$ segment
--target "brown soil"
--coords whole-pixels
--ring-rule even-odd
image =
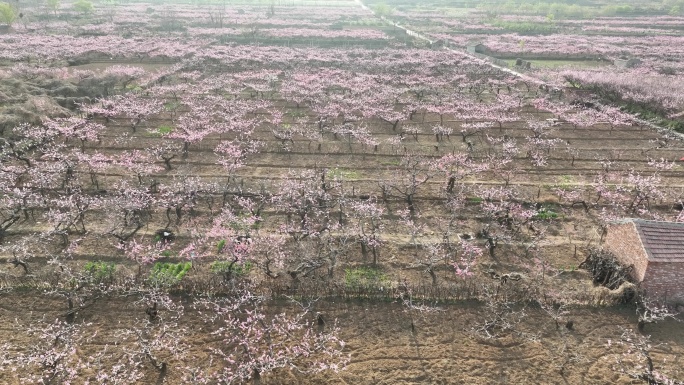
[[[633,380],[619,372],[615,359],[626,352],[626,348],[616,345],[623,328],[634,328],[635,320],[632,308],[572,308],[568,317],[574,321],[573,329],[557,328],[552,320],[537,309],[529,308],[526,316],[515,332],[496,339],[486,340],[475,335],[472,331],[483,315],[481,306],[470,302],[439,306],[439,311],[427,314],[411,312],[399,303],[372,303],[355,301],[319,301],[313,309],[324,314],[330,325],[335,318],[341,328],[341,336],[347,343],[344,350],[351,358],[346,370],[336,374],[304,375],[281,370],[263,377],[263,384],[533,384],[632,384]],[[37,341],[23,334],[26,326],[48,322],[64,314],[65,301],[31,292],[0,295],[1,340],[24,345],[27,349]],[[79,348],[79,354],[85,356],[114,341],[114,332],[118,329],[133,325],[145,319],[144,309],[130,298],[102,299],[78,314],[74,322],[92,324],[85,329],[95,337]],[[684,330],[676,321],[647,326],[652,338],[652,356],[656,369],[678,378],[683,374],[679,362],[684,347]],[[164,384],[181,384],[180,377],[186,365],[202,366],[210,347],[216,346],[201,318],[186,301],[186,311],[179,324],[190,328],[183,340],[191,345],[183,361],[171,363]],[[142,383],[156,383],[158,375],[150,365]],[[7,384],[17,384],[10,374],[0,380]],[[287,308],[282,305],[273,305],[268,308],[278,312]],[[84,377],[76,383],[86,383]]]

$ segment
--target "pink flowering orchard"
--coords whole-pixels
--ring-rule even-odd
[[[641,4],[520,3],[456,4],[441,1],[309,0],[254,2],[30,2],[0,2],[0,262],[0,384],[266,384],[614,383],[680,384],[684,376],[676,361],[684,351],[678,303],[668,296],[654,298],[625,264],[604,246],[610,225],[627,219],[683,222],[681,59],[681,1],[645,1]],[[668,263],[679,263],[678,245],[662,243],[672,254]]]

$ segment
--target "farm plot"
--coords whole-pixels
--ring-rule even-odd
[[[45,167],[52,178],[44,188],[54,190],[75,182],[89,205],[83,216],[109,209],[108,195],[113,187],[124,197],[144,190],[148,201],[138,203],[146,207],[148,221],[127,229],[126,219],[106,222],[124,227],[100,231],[124,242],[145,228],[153,232],[203,217],[199,211],[216,211],[239,191],[263,195],[256,204],[269,216],[258,219],[260,229],[272,231],[282,226],[290,227],[312,214],[312,223],[298,229],[296,237],[336,221],[341,228],[350,215],[341,206],[341,201],[370,200],[391,218],[406,209],[413,218],[419,210],[449,212],[449,205],[495,193],[497,186],[510,187],[528,205],[536,205],[543,192],[549,204],[560,204],[559,198],[549,198],[555,188],[590,202],[594,187],[606,187],[622,192],[612,199],[627,201],[639,193],[630,186],[642,177],[659,187],[668,185],[660,179],[678,177],[672,158],[679,144],[646,128],[620,126],[629,123],[629,116],[605,107],[580,109],[577,104],[546,100],[531,94],[524,85],[512,83],[503,90],[500,85],[469,84],[463,75],[454,92],[446,90],[446,81],[437,88],[412,91],[394,84],[390,76],[368,72],[364,84],[354,83],[347,69],[314,68],[287,72],[268,69],[259,72],[233,70],[230,75],[189,78],[163,69],[163,83],[108,98],[80,108],[92,118],[60,118],[49,121],[57,135],[39,139],[59,146],[58,153],[32,162],[17,150],[8,156],[27,170]],[[674,205],[676,196],[640,196],[638,205],[628,210],[647,210],[652,205]],[[303,194],[323,194],[319,197],[304,197],[305,202],[292,202],[293,197],[279,197],[275,193],[290,183]],[[12,130],[31,142],[33,126],[24,125]],[[554,105],[555,113],[541,112],[532,106],[522,106],[529,102]],[[593,146],[597,139],[611,144],[612,152]],[[14,206],[16,211],[45,211],[39,207]],[[330,201],[322,210],[307,199]],[[192,200],[214,200],[220,194],[222,203],[197,203]],[[67,222],[53,221],[54,226],[86,226]],[[72,137],[65,142],[56,136],[65,131]],[[73,227],[59,235],[65,244]],[[173,76],[179,76],[187,82],[173,85]],[[313,76],[315,72],[327,73],[322,82]],[[615,201],[604,203],[622,214]],[[465,226],[464,231],[475,233],[481,229]],[[55,158],[64,164],[54,171]],[[188,236],[175,228],[176,236]],[[23,223],[24,232],[34,231]],[[242,236],[252,236],[248,228]],[[428,73],[433,82],[439,77]],[[396,227],[393,236],[402,234]],[[408,230],[403,237],[413,238]],[[285,199],[280,207],[276,200]]]
[[[477,384],[514,382],[575,383],[583,382],[625,384],[633,383],[628,370],[644,361],[639,352],[623,355],[627,349],[642,347],[640,339],[630,346],[622,345],[617,337],[624,335],[633,337],[632,309],[574,309],[569,316],[574,322],[574,330],[556,329],[552,319],[535,309],[527,309],[529,314],[524,324],[518,325],[516,331],[495,341],[482,339],[471,332],[483,315],[473,303],[452,304],[439,312],[409,315],[401,304],[336,301],[315,303],[315,309],[328,323],[340,325],[340,337],[346,341],[345,350],[352,353],[346,369],[337,373],[308,374],[281,370],[261,378],[261,384],[309,383],[314,384],[402,384],[467,382]],[[101,360],[101,366],[114,367],[120,357],[102,348],[109,346],[134,352],[139,348],[136,341],[125,333],[128,328],[140,328],[144,325],[136,314],[141,310],[128,299],[115,297],[97,303],[82,313],[72,329],[68,329],[70,346]],[[152,351],[169,361],[164,383],[175,384],[201,381],[201,375],[213,364],[203,346],[214,346],[218,339],[212,336],[213,326],[205,316],[184,300],[185,312],[177,325],[175,352],[158,349]],[[1,328],[6,342],[41,346],[44,342],[35,331],[37,327],[54,328],[53,320],[62,316],[60,301],[44,297],[27,299],[16,296],[4,299],[0,314],[14,320]],[[677,322],[660,324],[651,331],[650,343],[660,345],[649,353],[657,367],[671,360],[676,361],[681,353],[681,329]],[[127,370],[146,374],[137,383],[156,383],[156,370],[150,365],[137,367],[129,363]],[[681,376],[681,368],[674,366],[662,374],[676,377]],[[527,333],[537,339],[519,338],[517,332]],[[118,309],[115,317],[110,313],[113,308]],[[58,324],[63,332],[66,325]]]
[[[520,71],[530,71],[548,83],[590,90],[603,100],[666,126],[682,131],[681,116],[684,104],[679,96],[682,53],[681,7],[657,2],[648,2],[620,7],[603,3],[576,5],[552,4],[496,4],[474,9],[463,6],[456,11],[439,2],[419,5],[389,2],[397,8],[385,7],[371,0],[370,6],[405,27],[418,31],[444,45],[459,49],[476,51],[480,54],[501,59],[497,63],[510,66]],[[533,63],[531,68],[516,66],[517,58]]]

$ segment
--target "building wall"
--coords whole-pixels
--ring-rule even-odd
[[[681,278],[684,277],[684,263],[660,262],[650,262],[644,279],[641,286],[648,297],[658,301],[677,302],[684,303],[684,280]]]
[[[633,278],[638,282],[643,281],[648,263],[647,257],[640,240],[634,223],[630,222],[615,224],[609,224],[606,236],[605,236],[603,246],[605,250],[612,252],[619,261],[626,266],[634,265],[633,274]]]

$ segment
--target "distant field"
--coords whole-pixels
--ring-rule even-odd
[[[549,69],[568,68],[595,68],[612,65],[610,62],[600,61],[591,60],[593,61],[581,60],[526,60],[531,63],[533,68],[545,68]],[[516,59],[502,59],[507,63],[509,67],[514,68],[516,63]]]

